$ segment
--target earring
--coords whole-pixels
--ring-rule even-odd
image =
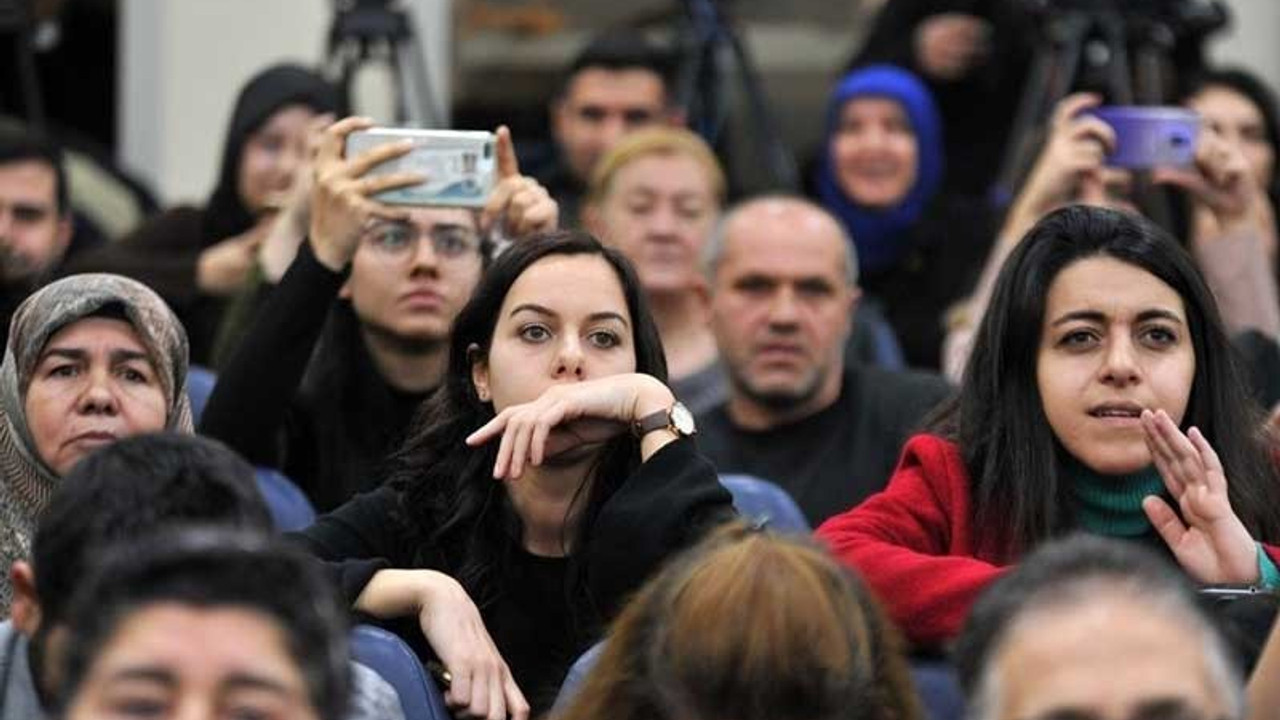
[[[489,402],[489,394],[486,388],[477,387],[476,391],[478,399],[482,402]]]

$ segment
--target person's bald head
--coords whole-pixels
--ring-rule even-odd
[[[790,237],[803,236],[811,240],[826,241],[841,250],[846,279],[850,287],[857,286],[858,264],[853,244],[838,219],[819,205],[801,197],[785,195],[765,195],[739,203],[723,215],[705,248],[703,258],[704,270],[713,287],[717,270],[736,232],[748,227],[756,234],[775,239],[776,243],[785,244]]]

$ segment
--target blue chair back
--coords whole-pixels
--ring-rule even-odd
[[[192,365],[188,368],[187,381],[187,393],[191,406],[194,422],[198,425],[204,409],[216,383],[216,374],[207,368]]]
[[[604,641],[599,641],[576,659],[569,669],[558,693],[550,715],[554,716],[564,711],[575,696],[598,659],[604,648]]]
[[[911,660],[911,670],[916,690],[922,701],[926,717],[930,720],[962,720],[965,716],[965,702],[956,670],[952,664],[944,660],[918,660]]]
[[[352,655],[356,661],[374,670],[395,689],[399,697],[406,720],[454,720],[444,703],[443,695],[433,679],[428,675],[419,659],[406,643],[394,634],[372,625],[357,625],[350,633]]]
[[[281,532],[297,531],[310,526],[316,519],[316,510],[299,487],[283,475],[271,468],[257,467],[255,473],[258,488],[267,505],[277,530]]]
[[[720,475],[720,483],[732,494],[735,507],[742,516],[751,520],[765,523],[768,528],[784,533],[809,534],[812,529],[803,513],[788,493],[776,484],[750,475],[734,474]]]

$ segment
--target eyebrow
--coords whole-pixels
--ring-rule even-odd
[[[178,686],[178,681],[172,672],[161,667],[147,666],[127,666],[109,675],[108,680],[113,682],[124,681],[144,681],[159,684],[169,688]]]
[[[170,689],[181,684],[173,672],[163,667],[155,666],[133,666],[123,668],[109,676],[109,680],[118,682],[123,681],[142,681],[162,685]],[[290,687],[282,682],[265,676],[242,672],[228,674],[219,684],[228,689],[245,689],[262,690],[281,695],[291,695]]]
[[[509,314],[510,318],[521,312],[532,312],[541,315],[551,317],[557,317],[558,313],[546,307],[533,303],[525,303],[515,307]],[[588,315],[588,320],[594,321],[605,320],[615,320],[621,323],[625,326],[630,326],[625,317],[616,312],[610,311],[602,311]]]
[[[1096,323],[1104,323],[1108,317],[1103,313],[1095,310],[1079,310],[1066,313],[1053,321],[1050,326],[1055,327],[1073,321],[1084,321]],[[1157,319],[1162,319],[1181,324],[1185,322],[1176,312],[1161,308],[1155,308],[1142,311],[1135,318],[1137,322],[1144,322]]]
[[[1127,720],[1207,720],[1181,698],[1173,697],[1157,697],[1142,701],[1127,715]],[[1075,707],[1052,708],[1046,712],[1034,716],[1031,720],[1102,720],[1102,716],[1092,710]]]
[[[40,358],[41,362],[50,357],[60,357],[72,360],[83,361],[88,357],[89,352],[81,348],[53,347],[46,350]],[[109,354],[109,359],[112,364],[117,364],[140,360],[150,364],[150,358],[146,353],[134,350],[122,349],[112,349]]]
[[[290,687],[284,683],[269,677],[243,672],[236,672],[228,675],[221,684],[230,689],[245,689],[262,690],[283,696],[292,695]]]

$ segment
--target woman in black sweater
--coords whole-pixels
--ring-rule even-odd
[[[340,569],[342,585],[356,610],[382,620],[407,619],[396,628],[426,657],[437,657],[452,676],[447,701],[474,716],[522,718],[548,709],[571,662],[595,641],[620,604],[667,556],[695,541],[705,527],[732,514],[730,498],[690,439],[691,419],[668,390],[662,347],[633,270],[621,255],[583,233],[559,233],[521,240],[496,259],[454,324],[443,387],[425,404],[385,486],[349,502],[301,534],[311,550]]]

